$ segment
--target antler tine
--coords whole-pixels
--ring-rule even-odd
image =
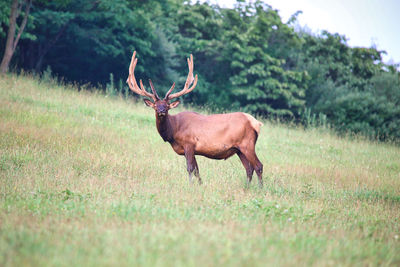
[[[150,97],[155,101],[159,99],[158,95],[149,93],[150,92],[147,92],[143,84],[142,79],[141,78],[139,82],[140,84],[140,88],[143,92],[145,95],[146,96]]]
[[[191,53],[190,58],[187,59],[189,72],[186,80],[184,88],[179,92],[169,95],[170,92],[167,93],[168,99],[171,99],[179,97],[190,92],[196,87],[198,78],[197,73],[193,79],[193,56]],[[192,85],[189,89],[189,87],[192,83]],[[172,89],[169,90],[172,91]]]
[[[152,91],[155,96],[158,100],[160,99],[155,89],[151,80],[152,79],[149,79],[149,83]]]
[[[164,98],[164,100],[168,100],[168,98],[170,94],[173,90],[175,86],[175,81],[173,84],[166,94]]]
[[[128,75],[127,81],[129,88],[134,92],[140,95],[153,99],[153,101],[157,101],[155,94],[148,93],[145,89],[141,80],[140,79],[140,83],[141,87],[138,86],[134,73],[135,68],[137,63],[136,52],[134,50],[129,68],[129,77]]]

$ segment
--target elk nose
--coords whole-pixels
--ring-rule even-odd
[[[166,109],[160,109],[158,112],[159,116],[165,116],[166,114]]]

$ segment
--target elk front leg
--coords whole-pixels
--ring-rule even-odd
[[[197,163],[196,158],[193,156],[195,168],[194,171],[195,176],[198,178],[198,182],[201,186],[202,182],[199,172],[199,169]]]
[[[202,184],[202,181],[199,174],[199,170],[195,157],[194,153],[194,149],[192,147],[188,147],[184,149],[185,155],[185,156],[187,163],[187,169],[189,176],[189,182],[192,183],[192,174],[194,173],[195,176],[199,178],[198,179],[199,184]]]

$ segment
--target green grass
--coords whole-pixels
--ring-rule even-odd
[[[0,76],[0,266],[238,266],[295,265],[309,266],[400,265],[400,148],[393,145],[368,141],[361,138],[339,138],[327,130],[291,128],[265,121],[256,148],[260,159],[264,165],[264,189],[258,189],[256,176],[249,190],[245,185],[245,170],[236,156],[222,162],[198,157],[203,186],[189,185],[184,158],[175,154],[168,143],[164,143],[156,131],[153,111],[141,103],[63,87],[50,83],[43,83],[28,76]],[[183,111],[182,107],[172,113]]]

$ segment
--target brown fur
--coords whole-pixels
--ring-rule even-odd
[[[171,115],[159,116],[156,112],[156,125],[159,132],[164,141],[169,142],[176,153],[180,155],[184,155],[187,159],[189,176],[194,172],[201,182],[195,155],[199,155],[214,159],[226,159],[237,153],[247,171],[248,183],[250,183],[254,169],[259,177],[259,183],[262,187],[262,165],[255,153],[255,146],[262,123],[258,121],[249,114],[239,112],[235,113],[207,115],[203,115],[193,112],[182,112],[175,115]]]
[[[179,100],[171,103],[170,100],[177,98],[192,91],[195,87],[198,79],[197,75],[193,76],[193,55],[187,60],[189,71],[185,85],[183,89],[177,93],[171,94],[175,84],[171,86],[164,99],[160,99],[151,81],[149,81],[152,92],[152,94],[146,91],[141,80],[139,86],[134,75],[134,70],[137,64],[136,51],[132,56],[127,82],[131,90],[140,95],[151,98],[153,101],[148,99],[144,99],[145,104],[155,110],[156,114],[156,126],[159,133],[165,142],[169,142],[176,153],[185,156],[187,163],[187,167],[190,182],[193,172],[198,178],[200,184],[202,182],[199,173],[199,169],[194,155],[199,155],[214,159],[226,159],[237,153],[246,171],[249,184],[255,169],[259,180],[259,186],[262,187],[262,177],[263,165],[259,160],[255,152],[255,146],[262,124],[252,116],[248,114],[240,112],[224,114],[204,115],[193,112],[182,112],[175,115],[168,115],[168,110],[176,107],[180,104]]]

